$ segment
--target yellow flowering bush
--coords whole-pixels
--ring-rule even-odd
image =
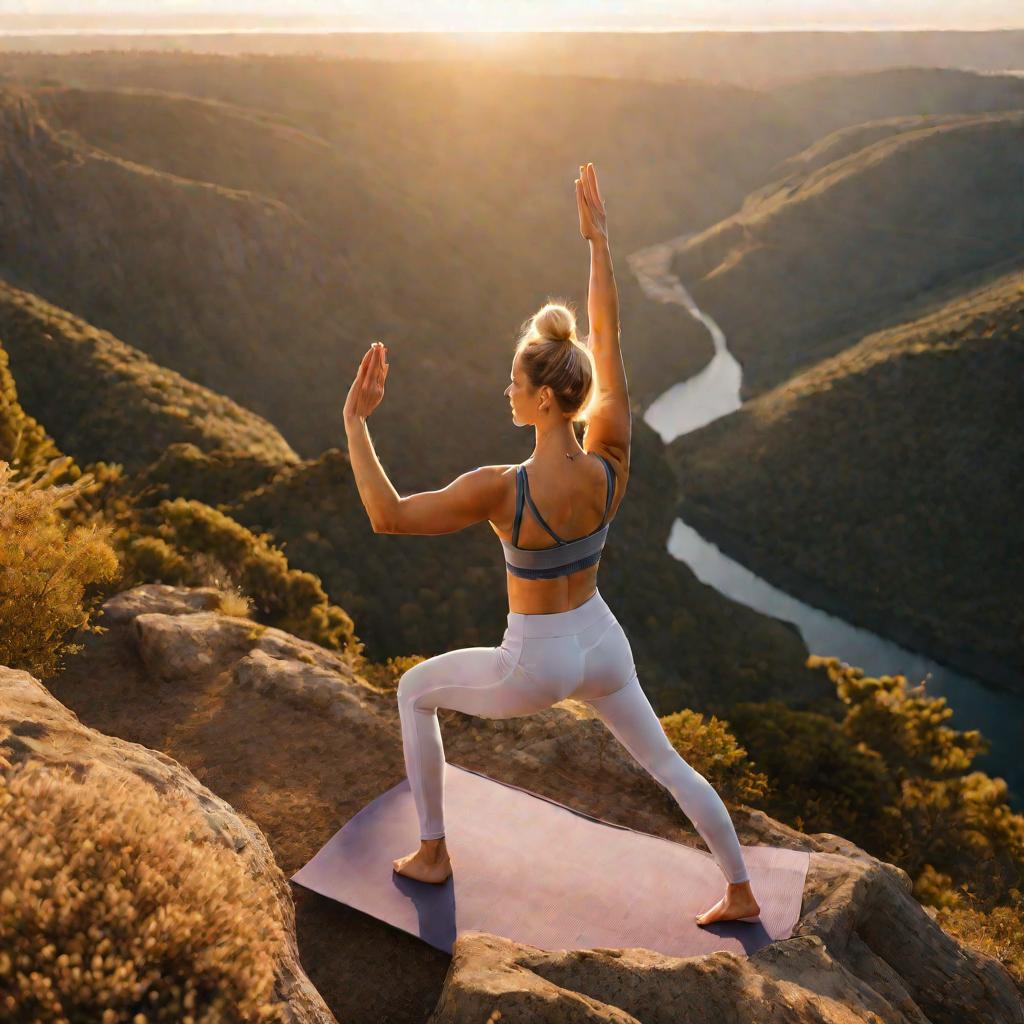
[[[660,717],[661,724],[671,743],[683,758],[715,787],[726,800],[749,803],[755,802],[764,796],[768,788],[768,778],[754,766],[744,749],[730,732],[726,721],[688,709],[684,709]]]
[[[31,760],[15,766],[0,764],[0,1019],[65,1024],[118,1022],[196,1024],[281,1021],[281,1004],[272,1004],[275,958],[283,943],[283,923],[271,889],[250,877],[238,855],[213,840],[201,813],[180,794],[158,795],[147,783],[133,781],[97,763],[81,778],[69,768],[46,766]]]

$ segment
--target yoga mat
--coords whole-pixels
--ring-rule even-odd
[[[573,949],[641,947],[674,956],[689,956],[724,950],[747,956],[772,941],[789,937],[799,918],[809,853],[761,845],[744,846],[744,856],[762,913],[760,923],[721,922],[701,927],[694,923],[693,916],[716,902],[725,890],[725,879],[709,853],[580,812],[539,794],[449,762],[445,773],[445,825],[454,874],[443,884],[420,882],[395,873],[391,861],[418,848],[418,818],[407,778],[357,812],[290,880],[388,923],[450,954],[457,936],[480,930],[546,949]]]

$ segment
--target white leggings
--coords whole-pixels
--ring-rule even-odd
[[[740,844],[726,806],[709,782],[681,757],[672,745],[639,682],[628,638],[598,590],[581,605],[566,612],[543,614],[508,613],[508,624],[501,646],[458,649],[424,660],[404,673],[397,690],[406,770],[419,819],[421,840],[444,836],[444,779],[445,761],[437,708],[445,708],[484,718],[499,719],[531,715],[571,696],[590,705],[622,745],[671,794],[699,832],[727,880],[734,883],[749,880]]]

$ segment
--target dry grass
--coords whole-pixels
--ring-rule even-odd
[[[253,600],[237,590],[223,591],[218,608],[221,614],[231,617],[249,618],[253,610]]]

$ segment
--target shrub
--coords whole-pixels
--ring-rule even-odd
[[[9,358],[4,348],[0,344],[0,458],[9,462],[18,470],[32,470],[50,463],[62,455],[55,444],[38,421],[24,412],[18,399],[16,384],[9,368]]]
[[[283,924],[271,888],[250,878],[237,854],[214,840],[200,812],[181,794],[159,796],[149,785],[96,763],[81,781],[66,767],[61,770],[29,760],[0,774],[0,932],[5,938],[0,953],[0,1017],[51,1024],[83,1021],[194,1024],[282,1020],[280,1005],[272,1005],[275,957],[283,941]]]
[[[741,702],[730,707],[728,722],[758,767],[766,773],[771,785],[759,805],[770,814],[807,833],[826,832],[840,835],[863,847],[876,849],[884,807],[895,802],[898,793],[882,758],[866,744],[855,742],[844,733],[840,722],[820,713],[790,708],[778,700],[759,702]]]
[[[767,790],[768,780],[750,761],[745,750],[728,730],[728,723],[712,715],[705,721],[705,715],[687,709],[660,717],[660,721],[671,743],[685,760],[727,798],[736,801],[750,802],[762,798]]]
[[[1024,881],[1024,817],[1008,807],[1006,781],[969,769],[975,757],[990,746],[978,730],[956,730],[945,724],[952,714],[945,698],[926,695],[924,682],[908,688],[904,675],[867,677],[860,669],[843,665],[835,658],[811,658],[810,665],[827,670],[847,711],[841,729],[850,740],[869,746],[880,754],[898,791],[888,822],[894,827],[881,830],[877,841],[885,842],[885,857],[899,864],[916,880],[926,864],[950,875],[956,883],[968,882],[973,893],[991,903]]]
[[[997,958],[1015,978],[1019,985],[1024,985],[1024,893],[1018,888],[1012,888],[1006,895],[1006,905],[985,908],[966,884],[954,886],[952,878],[926,865],[915,882],[914,893],[920,902],[937,908],[935,915],[939,924],[964,942]]]
[[[367,659],[362,659],[357,669],[366,681],[379,690],[385,691],[396,690],[405,672],[422,661],[426,660],[426,656],[418,655],[398,655],[388,657],[382,662],[374,662]]]
[[[116,541],[125,558],[127,586],[154,581],[183,586],[210,585],[250,600],[252,614],[265,624],[271,625],[334,650],[346,650],[358,656],[363,646],[354,633],[354,622],[343,609],[330,603],[317,575],[289,567],[285,554],[273,544],[270,534],[255,533],[223,513],[199,501],[180,498],[161,501],[154,509],[137,509],[131,521],[118,530]]]
[[[832,832],[850,839],[878,858],[898,865],[910,874],[918,900],[936,909],[939,923],[973,945],[999,956],[1019,978],[1024,970],[1024,817],[1008,806],[1006,781],[971,769],[972,760],[989,745],[977,730],[955,730],[946,724],[952,712],[944,698],[926,695],[924,682],[909,688],[903,675],[873,677],[834,658],[810,656],[807,666],[827,672],[839,698],[836,718],[783,706],[777,702],[735,704],[728,720],[756,764],[767,771],[772,786],[760,806],[769,813],[804,830]]]
[[[95,524],[72,526],[60,515],[60,507],[90,482],[84,475],[74,483],[48,487],[47,473],[18,481],[10,464],[0,459],[0,664],[25,670],[44,679],[57,671],[62,655],[80,650],[82,645],[68,641],[69,632],[79,627],[88,629],[90,616],[105,594],[93,586],[117,580],[120,569],[116,554],[108,542],[109,528]]]

